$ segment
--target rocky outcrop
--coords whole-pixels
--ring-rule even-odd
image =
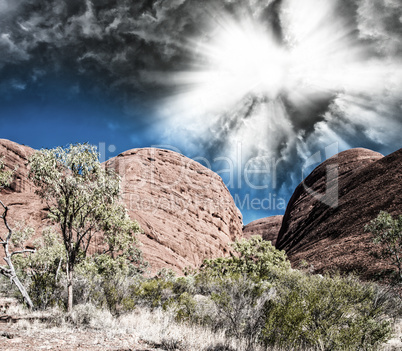
[[[49,225],[49,221],[47,218],[46,206],[34,192],[34,186],[28,179],[28,171],[27,167],[28,157],[34,153],[34,149],[4,139],[0,139],[0,157],[3,156],[3,162],[6,168],[15,171],[13,181],[9,188],[3,189],[0,195],[0,199],[9,209],[7,218],[10,225],[14,228],[25,224],[35,229],[36,234],[40,234],[45,227]],[[6,233],[6,229],[2,220],[0,223],[0,230],[2,234]],[[0,207],[0,211],[4,210]]]
[[[187,266],[194,267],[200,265],[205,258],[219,257],[228,253],[228,243],[241,236],[242,230],[242,221],[234,202],[228,190],[219,176],[195,161],[172,151],[148,148],[127,151],[106,162],[106,166],[115,169],[122,177],[122,188],[123,200],[129,211],[130,216],[139,222],[144,232],[140,239],[145,257],[151,264],[154,271],[164,267],[179,270]]]
[[[380,154],[369,150],[359,148],[342,152],[329,159],[317,167],[296,189],[287,207],[275,247],[286,251],[289,258],[295,266],[302,260],[306,260],[318,272],[335,269],[345,272],[355,271],[364,277],[371,277],[387,267],[374,257],[371,253],[375,248],[369,233],[364,233],[364,225],[377,216],[381,209],[394,215],[402,213],[402,176],[401,172],[402,158],[402,149],[384,157]]]
[[[106,166],[114,169],[122,176],[122,197],[131,217],[139,222],[144,231],[139,237],[145,257],[151,264],[153,273],[163,267],[178,271],[187,266],[196,267],[206,258],[218,257],[228,253],[228,243],[242,236],[261,235],[267,240],[274,241],[278,231],[276,247],[285,250],[295,267],[304,259],[318,272],[334,269],[344,271],[355,271],[366,277],[371,277],[387,267],[371,254],[374,247],[369,233],[364,233],[364,225],[377,216],[381,209],[396,215],[402,213],[402,149],[384,157],[380,154],[366,149],[353,149],[340,153],[321,164],[296,189],[289,203],[282,221],[281,215],[255,221],[245,226],[242,235],[242,218],[229,192],[218,175],[194,161],[171,151],[156,149],[135,149],[123,153],[106,162]],[[15,227],[20,221],[35,228],[37,235],[41,234],[43,228],[49,225],[46,206],[34,192],[34,187],[27,179],[27,159],[35,150],[0,138],[0,152],[7,168],[15,169],[14,180],[10,188],[1,190],[0,199],[10,208],[9,215],[10,224]],[[0,231],[4,233],[4,225],[0,222]]]
[[[219,176],[198,163],[172,151],[153,149],[138,149],[125,152],[107,162],[105,166],[115,168],[122,178],[122,199],[129,211],[129,215],[140,223],[144,233],[139,237],[146,261],[150,261],[153,273],[163,267],[179,271],[187,266],[196,267],[206,258],[218,257],[228,253],[228,243],[241,236],[242,224],[241,216],[228,190]],[[34,228],[37,235],[41,235],[43,229],[51,223],[47,218],[46,206],[34,192],[34,187],[27,179],[27,159],[35,150],[1,138],[0,143],[0,154],[4,155],[3,161],[7,168],[16,169],[13,183],[9,189],[3,189],[0,198],[10,209],[8,217],[12,226],[22,222]],[[4,233],[5,227],[0,222],[0,230]],[[96,250],[99,239],[90,250]]]
[[[245,238],[249,238],[254,235],[260,235],[264,240],[271,241],[272,244],[275,245],[279,231],[281,227],[283,216],[281,215],[277,215],[256,220],[244,226],[243,231],[243,235]]]

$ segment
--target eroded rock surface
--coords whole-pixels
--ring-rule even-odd
[[[122,177],[122,188],[123,200],[129,210],[130,216],[139,222],[145,233],[139,237],[143,245],[142,249],[146,258],[151,264],[154,271],[163,267],[170,268],[177,271],[187,266],[194,267],[199,266],[205,258],[219,257],[228,253],[228,243],[240,237],[242,232],[242,221],[231,195],[219,176],[195,161],[172,151],[148,148],[129,150],[106,162],[106,166],[114,168]]]
[[[254,235],[260,235],[264,240],[271,241],[272,244],[275,245],[282,222],[283,216],[281,215],[277,215],[256,220],[246,225],[243,229],[243,234],[245,238],[249,238]]]
[[[367,278],[379,273],[387,267],[374,257],[371,252],[375,247],[369,233],[364,233],[364,226],[377,216],[380,210],[387,211],[393,215],[402,214],[402,149],[384,157],[380,154],[366,149],[357,148],[342,152],[329,159],[317,167],[296,189],[287,207],[276,244],[277,248],[285,250],[293,264],[297,266],[301,260],[306,260],[318,272],[334,269],[338,269],[344,272],[355,271]],[[320,194],[326,194],[322,198]]]
[[[132,219],[137,219],[145,233],[139,237],[146,261],[150,261],[153,273],[162,268],[168,268],[178,271],[188,266],[193,267],[199,266],[205,258],[219,257],[228,253],[228,243],[241,236],[242,228],[241,216],[228,190],[219,176],[198,163],[172,151],[153,149],[136,149],[122,153],[117,157],[106,162],[107,167],[113,167],[122,176],[122,199],[128,209]],[[0,143],[0,154],[4,155],[4,164],[11,169],[17,168],[11,188],[2,190],[0,198],[10,209],[8,218],[13,226],[22,221],[35,229],[36,235],[40,235],[43,229],[51,223],[47,218],[46,206],[34,192],[34,187],[27,179],[27,159],[35,150],[1,138]],[[97,245],[101,245],[99,239],[90,250],[95,251]],[[5,227],[0,222],[0,230],[4,233]]]
[[[28,180],[28,171],[27,167],[28,157],[36,151],[29,147],[21,145],[5,139],[0,139],[0,156],[3,156],[3,163],[7,169],[15,170],[13,181],[9,188],[3,189],[0,194],[0,199],[9,209],[7,217],[10,225],[15,229],[23,225],[29,226],[35,229],[36,235],[41,234],[43,229],[50,223],[47,217],[46,205],[41,200],[34,192],[36,187]],[[2,220],[0,223],[0,230],[2,235],[7,232]],[[3,212],[3,208],[1,206],[0,211]]]

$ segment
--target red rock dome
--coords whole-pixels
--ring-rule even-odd
[[[242,221],[233,199],[220,177],[200,164],[172,151],[156,149],[136,149],[125,152],[106,162],[106,166],[115,168],[122,178],[122,199],[129,211],[129,215],[140,223],[145,233],[139,236],[146,261],[150,261],[153,273],[162,268],[172,269],[178,272],[186,266],[196,267],[202,263],[203,259],[222,256],[228,253],[228,243],[240,237],[242,232]],[[10,189],[3,189],[0,198],[10,209],[8,218],[11,224],[24,220],[26,224],[34,228],[38,236],[50,222],[47,218],[46,206],[34,192],[35,188],[27,179],[27,159],[35,150],[4,139],[0,139],[0,155],[4,156],[4,165],[10,169],[17,169]],[[4,231],[3,224],[0,222],[0,230]]]
[[[381,209],[394,215],[402,213],[402,177],[401,173],[402,157],[402,149],[395,152],[385,157],[378,153],[369,150],[358,148],[345,151],[338,154],[319,165],[296,189],[287,207],[275,247],[286,251],[291,261],[296,265],[303,259],[313,265],[316,271],[320,272],[331,269],[338,269],[346,272],[355,271],[367,277],[379,272],[385,267],[371,255],[373,244],[370,234],[364,232],[364,225],[377,216]],[[337,173],[337,178],[332,179],[327,175],[334,169]],[[321,199],[320,194],[325,194]]]
[[[256,220],[246,225],[243,229],[243,235],[245,238],[249,238],[254,235],[260,235],[264,240],[271,241],[272,244],[275,245],[280,228],[281,228],[283,216],[281,214],[276,216],[272,216]]]
[[[205,258],[219,257],[228,253],[228,243],[240,237],[242,232],[242,222],[238,210],[230,193],[219,176],[204,166],[176,152],[160,149],[147,148],[129,150],[106,162],[106,166],[114,168],[122,177],[122,188],[123,200],[129,210],[130,216],[138,221],[145,233],[140,239],[145,257],[151,264],[154,270],[164,267],[171,268],[177,271],[187,266],[195,267],[200,265]]]

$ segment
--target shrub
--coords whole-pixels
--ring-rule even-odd
[[[200,319],[196,317],[197,306],[189,296],[185,297],[181,312],[185,311],[187,320],[206,323],[215,330],[225,330],[227,334],[246,341],[246,350],[252,350],[255,344],[262,343],[269,346],[287,349],[296,348],[315,348],[324,350],[359,349],[374,349],[390,337],[391,322],[385,317],[396,304],[375,284],[363,284],[353,277],[325,276],[312,275],[291,269],[284,253],[277,250],[269,243],[264,243],[260,237],[254,237],[250,240],[243,240],[232,245],[238,255],[206,261],[201,270],[195,277],[195,284],[197,293],[212,301],[218,313],[210,313],[210,319]]]
[[[275,285],[277,292],[276,298],[267,301],[265,308],[266,322],[262,335],[262,339],[265,344],[283,347],[311,347],[325,350],[364,349],[374,349],[389,338],[391,334],[391,323],[383,317],[386,310],[387,301],[378,297],[381,293],[379,288],[371,284],[363,284],[353,277],[343,278],[339,276],[332,277],[311,276],[295,271],[283,276]]]
[[[139,306],[146,306],[154,310],[166,310],[179,322],[207,327],[214,332],[221,332],[228,339],[241,341],[243,351],[249,351],[270,347],[282,349],[359,350],[373,350],[390,337],[391,325],[390,316],[393,310],[400,313],[400,300],[393,298],[384,290],[373,284],[363,284],[353,277],[311,275],[291,268],[283,253],[264,243],[258,237],[248,241],[240,241],[235,248],[238,256],[207,261],[198,273],[184,277],[177,277],[170,271],[163,270],[153,278],[143,278],[121,258],[114,259],[107,255],[99,255],[80,261],[75,276],[76,299],[80,296],[79,305],[68,318],[72,324],[96,327],[109,321],[112,314],[118,315]],[[165,348],[185,348],[184,344],[177,343],[180,338],[165,335],[163,341]],[[230,350],[229,344],[214,345],[216,350]],[[96,308],[107,308],[103,315]]]
[[[243,239],[232,244],[232,246],[236,254],[230,257],[220,258],[209,260],[205,260],[201,269],[210,276],[226,276],[234,274],[246,275],[251,278],[258,281],[270,279],[273,270],[290,270],[290,263],[287,259],[285,252],[278,250],[268,241],[263,240],[261,236],[253,236],[250,240]]]
[[[265,321],[264,307],[267,301],[274,295],[274,291],[269,283],[262,281],[257,283],[245,276],[239,276],[235,277],[225,278],[218,279],[211,295],[211,300],[215,303],[217,310],[213,324],[214,329],[222,329],[226,331],[227,336],[233,336],[239,339],[244,339],[246,342],[246,350],[252,350],[254,344],[258,343]]]
[[[194,321],[196,318],[196,313],[197,301],[188,293],[184,291],[171,305],[175,312],[175,319],[181,322],[186,321]]]
[[[139,286],[133,286],[131,287],[133,295],[134,295],[139,303],[146,306],[153,308],[162,307],[166,307],[170,300],[173,296],[172,288],[174,287],[172,282],[157,278],[154,278],[143,281]]]
[[[140,276],[136,267],[131,265],[124,256],[113,258],[106,254],[100,254],[92,257],[88,257],[79,264],[77,268],[76,274],[78,278],[75,284],[76,294],[80,299],[75,300],[75,303],[91,303],[100,308],[105,308],[114,315],[119,315],[133,309],[136,305],[130,293],[130,286],[138,283]]]
[[[382,258],[390,263],[390,264],[395,266],[397,270],[396,272],[397,282],[401,282],[402,280],[402,215],[395,219],[388,213],[384,211],[381,211],[378,216],[367,225],[365,227],[365,232],[372,232],[374,243],[382,245]]]
[[[57,235],[52,228],[46,228],[41,238],[36,240],[34,244],[37,249],[34,255],[24,256],[18,256],[16,260],[16,265],[22,275],[34,305],[38,309],[45,309],[51,307],[64,305],[61,299],[63,289],[61,283],[65,277],[62,267],[63,265],[64,247]]]
[[[146,263],[137,261],[132,265],[131,254],[123,253],[114,258],[109,254],[99,254],[86,257],[82,254],[78,261],[73,278],[74,291],[73,300],[75,304],[85,304],[90,303],[100,308],[105,308],[115,315],[134,309],[135,303],[130,294],[130,285],[134,285],[138,281],[141,270]],[[35,255],[17,257],[16,264],[24,279],[36,308],[43,309],[56,306],[63,307],[67,298],[66,254],[64,246],[56,232],[48,228],[43,232],[43,236],[34,243],[38,249]]]

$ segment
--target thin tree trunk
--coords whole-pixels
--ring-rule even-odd
[[[72,311],[73,303],[73,273],[71,269],[71,267],[68,271],[67,288],[68,292],[67,311],[70,312]]]
[[[59,272],[61,268],[62,260],[62,258],[60,258],[57,270],[56,271],[55,277],[55,281],[57,284]]]

